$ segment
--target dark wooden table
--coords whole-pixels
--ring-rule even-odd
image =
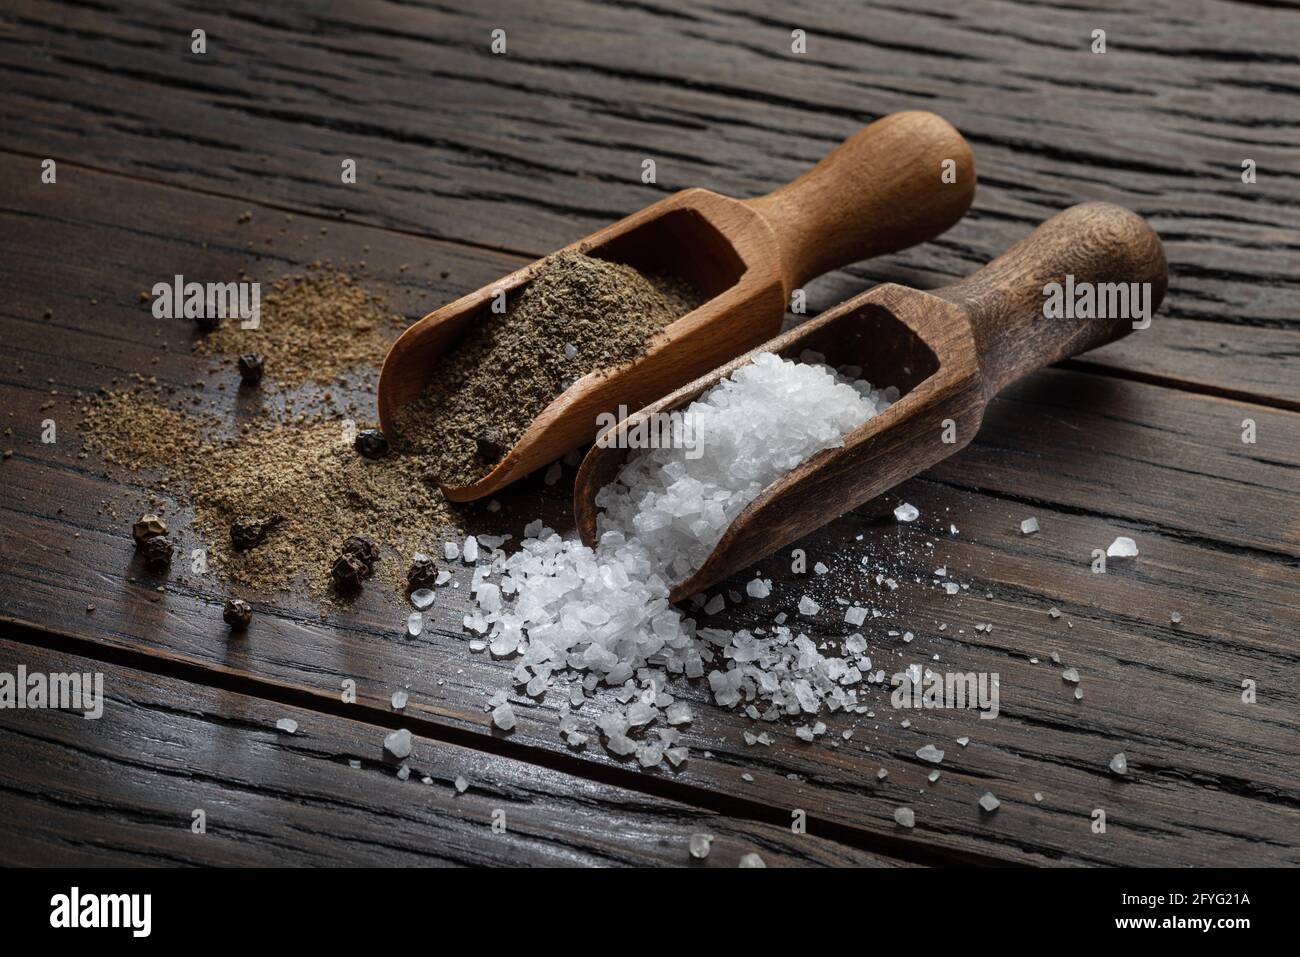
[[[752,850],[771,864],[1295,865],[1300,862],[1300,319],[1300,12],[1281,6],[1163,0],[1096,10],[1012,2],[784,5],[726,0],[709,3],[235,3],[85,2],[12,3],[0,12],[0,323],[4,461],[0,463],[0,671],[102,671],[108,702],[98,722],[65,712],[0,710],[0,859],[7,863],[686,863],[692,831],[717,834],[711,865],[731,866]],[[573,752],[556,735],[563,701],[512,695],[519,727],[494,733],[483,705],[514,665],[467,651],[457,597],[439,598],[436,621],[417,642],[400,633],[401,610],[380,594],[323,618],[307,598],[268,596],[247,639],[228,642],[217,580],[170,580],[159,593],[133,563],[127,517],[156,486],[80,455],[74,398],[142,371],[227,409],[229,393],[192,387],[209,367],[175,326],[163,334],[138,293],[172,274],[271,281],[317,260],[364,262],[367,281],[409,319],[683,186],[754,196],[792,177],[866,120],[917,106],[947,116],[974,145],[981,184],[971,214],[937,241],[823,278],[809,292],[814,312],[885,279],[928,289],[973,270],[1055,211],[1085,199],[1119,202],[1147,215],[1167,245],[1171,292],[1150,330],[1029,379],[996,401],[970,449],[802,543],[809,557],[840,568],[866,550],[891,556],[903,587],[888,603],[873,579],[858,575],[843,595],[885,607],[917,640],[869,634],[880,668],[916,661],[1001,675],[1001,717],[986,722],[970,711],[895,712],[879,691],[875,719],[830,715],[826,737],[810,745],[780,722],[770,747],[745,745],[746,717],[714,705],[702,682],[681,687],[695,712],[683,769],[642,772],[593,745]],[[757,625],[796,603],[806,584],[773,559],[774,600],[733,606],[710,624]],[[504,498],[520,529],[538,503],[562,506],[566,488],[530,480]],[[403,726],[417,735],[408,781],[380,751],[384,734]],[[1142,555],[1092,574],[1090,550],[1131,535]],[[929,585],[932,568],[945,564],[972,587],[954,598]],[[918,527],[899,529],[887,512],[902,497],[923,511]],[[928,742],[948,752],[937,784],[914,752]],[[490,30],[507,30],[508,55],[489,54]],[[340,184],[341,158],[357,160],[357,184]],[[1067,666],[1082,674],[1083,700],[1060,677]],[[657,160],[658,184],[640,183],[643,158]],[[914,807],[915,830],[898,828],[893,810]],[[807,30],[808,53],[790,52],[792,28]],[[207,30],[207,54],[190,54],[193,29]],[[975,803],[989,789],[1003,802],[992,816]],[[57,183],[41,183],[43,159],[57,160]],[[1106,766],[1122,750],[1130,769],[1121,779]],[[357,681],[357,703],[339,700],[344,679]],[[59,440],[41,443],[42,421],[54,418]],[[791,831],[792,811],[807,812],[807,834]],[[411,694],[404,713],[388,703],[398,687]],[[1018,523],[1033,514],[1043,530],[1024,537]],[[1096,28],[1106,30],[1106,54],[1090,52]],[[1257,182],[1241,182],[1244,159],[1257,162]]]

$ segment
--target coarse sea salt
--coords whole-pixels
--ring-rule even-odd
[[[1137,546],[1132,538],[1124,536],[1118,536],[1107,549],[1106,553],[1108,557],[1136,557],[1139,553]]]
[[[919,516],[919,510],[914,506],[909,503],[903,503],[894,509],[894,515],[897,521],[904,523],[909,523],[916,520]]]
[[[668,602],[670,587],[699,568],[731,522],[763,489],[818,451],[842,444],[843,436],[897,400],[897,389],[878,390],[813,362],[794,362],[763,352],[686,408],[699,441],[690,448],[653,448],[625,465],[616,480],[599,491],[596,548],[564,538],[538,520],[529,524],[519,550],[508,556],[499,550],[477,572],[492,575],[496,585],[477,577],[472,587],[478,608],[464,617],[468,629],[487,638],[494,656],[515,658],[514,680],[538,697],[562,674],[586,673],[589,692],[600,682],[636,695],[653,688],[651,699],[602,717],[599,726],[610,752],[656,767],[664,756],[677,765],[687,752],[662,736],[682,719],[659,697],[670,676],[706,677],[716,700],[724,706],[763,703],[763,719],[857,707],[855,660],[824,654],[811,639],[784,626],[734,632],[700,626]],[[746,589],[751,597],[767,597],[771,583],[756,579]],[[820,607],[806,595],[798,610],[815,615]],[[725,604],[717,594],[705,611]]]

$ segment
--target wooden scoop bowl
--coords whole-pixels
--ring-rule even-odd
[[[969,145],[949,123],[932,113],[916,111],[891,114],[861,129],[798,179],[765,196],[742,202],[699,188],[682,191],[568,246],[651,273],[668,273],[690,280],[709,300],[668,326],[650,341],[645,355],[630,364],[585,376],[549,404],[490,473],[469,485],[442,488],[449,500],[466,501],[480,498],[594,440],[599,413],[639,408],[777,334],[793,289],[823,273],[855,261],[908,247],[938,235],[962,217],[971,202],[976,182]],[[391,347],[380,373],[377,394],[379,419],[386,434],[397,434],[395,411],[420,397],[442,357],[473,322],[494,320],[489,304],[500,289],[512,300],[529,281],[536,263],[435,311],[408,328]],[[955,182],[943,183],[944,160],[953,160]]]
[[[895,404],[846,436],[842,445],[815,454],[768,487],[736,517],[696,574],[672,588],[672,601],[688,597],[794,541],[963,448],[977,433],[987,402],[1005,386],[1039,368],[1120,338],[1132,329],[1129,318],[1079,320],[1044,318],[1045,285],[1072,275],[1077,283],[1150,283],[1152,313],[1163,298],[1167,283],[1167,265],[1159,237],[1139,215],[1112,204],[1090,203],[1069,208],[1046,221],[1024,239],[970,277],[931,293],[887,283],[845,302],[650,405],[615,428],[632,427],[647,416],[684,407],[763,350],[796,360],[806,348],[822,353],[830,366],[861,365],[863,377],[878,387],[894,384],[903,394]],[[574,489],[575,517],[583,542],[596,545],[596,492],[617,477],[628,451],[595,445],[583,461]],[[945,430],[955,441],[944,443]]]

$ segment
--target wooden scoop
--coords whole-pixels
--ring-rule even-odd
[[[584,376],[548,405],[494,469],[471,485],[442,488],[449,500],[466,501],[483,497],[596,438],[598,414],[645,405],[777,334],[793,289],[821,274],[855,261],[912,246],[941,233],[963,216],[975,193],[973,154],[960,134],[941,117],[920,111],[891,114],[861,129],[798,179],[766,196],[741,202],[700,188],[682,191],[568,246],[651,273],[669,273],[689,280],[709,298],[703,305],[672,323],[649,342],[646,354],[631,364]],[[512,300],[530,279],[535,263],[427,315],[404,332],[392,346],[380,373],[377,395],[379,419],[386,434],[396,434],[395,411],[420,397],[442,357],[473,322],[495,320],[489,305],[499,289]],[[943,182],[947,159],[955,182]]]
[[[1154,312],[1167,288],[1167,266],[1160,239],[1141,216],[1112,204],[1090,203],[1069,208],[1046,221],[1023,240],[970,277],[931,293],[891,284],[879,285],[757,348],[796,360],[806,348],[822,353],[830,366],[861,365],[863,377],[878,387],[894,384],[904,393],[896,403],[846,436],[842,446],[821,451],[769,486],[736,517],[698,571],[671,590],[673,602],[692,595],[803,536],[963,448],[975,436],[988,401],[1005,386],[1039,368],[1120,338],[1131,330],[1131,319],[1061,319],[1044,317],[1046,283],[1077,283],[1150,283],[1149,311]],[[615,478],[629,453],[597,444],[588,453],[577,476],[574,493],[575,517],[583,542],[594,547],[596,537],[596,492]],[[631,416],[616,428],[630,427],[650,415],[684,407],[751,359],[753,352],[727,364]]]

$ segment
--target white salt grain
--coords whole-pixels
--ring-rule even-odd
[[[515,716],[511,707],[508,703],[503,703],[494,709],[491,713],[493,722],[497,727],[503,731],[510,731],[515,727],[516,721]]]
[[[453,542],[446,542],[444,545],[444,557],[449,560],[456,559],[459,555],[459,546]]]
[[[898,807],[894,813],[894,818],[897,824],[906,828],[913,828],[915,823],[915,815],[913,810],[909,807]]]
[[[904,503],[894,508],[893,513],[897,521],[905,523],[909,523],[916,520],[919,516],[919,510],[914,506],[909,503]]]
[[[384,740],[384,748],[397,759],[405,759],[410,755],[412,748],[412,736],[410,731],[406,729],[399,729],[386,736]]]
[[[455,791],[458,793],[465,793],[469,786],[469,782],[462,776],[457,776],[453,782]]]
[[[771,593],[771,581],[762,579],[757,577],[746,584],[746,594],[750,597],[759,599],[769,597]]]
[[[1113,756],[1109,764],[1110,770],[1118,775],[1127,775],[1127,761],[1126,756],[1122,751]]]
[[[921,759],[936,764],[942,762],[944,758],[944,752],[932,745],[927,744],[916,751],[916,756]]]
[[[820,606],[813,600],[809,596],[805,595],[800,600],[798,606],[799,614],[808,617],[816,616],[820,610]]]
[[[463,559],[466,564],[473,564],[477,562],[479,553],[479,544],[476,536],[470,535],[465,540],[463,548]]]
[[[689,850],[691,857],[698,859],[706,859],[709,855],[711,848],[711,844],[714,839],[713,835],[705,833],[696,833],[691,835],[689,843]]]
[[[419,611],[413,611],[408,615],[406,623],[406,630],[409,637],[419,637],[423,630],[425,621],[423,613]]]
[[[422,611],[430,607],[435,602],[435,593],[430,589],[425,588],[413,591],[409,597],[411,604],[418,610]]]
[[[393,693],[391,697],[391,705],[394,710],[401,710],[405,708],[408,702],[408,693],[400,690]]]
[[[1039,531],[1039,525],[1036,517],[1031,517],[1023,520],[1020,524],[1020,529],[1023,535],[1027,535],[1035,533]]]
[[[766,864],[759,854],[751,852],[743,856],[740,860],[738,866],[740,868],[766,868]]]
[[[1108,557],[1136,557],[1139,553],[1137,546],[1133,539],[1125,536],[1120,536],[1115,539],[1108,548],[1106,553]]]
[[[276,721],[277,729],[289,734],[294,734],[297,730],[299,726],[295,719],[288,718],[282,718]]]
[[[1000,805],[1000,801],[990,792],[986,791],[979,799],[978,804],[986,813],[991,813],[997,810]]]

